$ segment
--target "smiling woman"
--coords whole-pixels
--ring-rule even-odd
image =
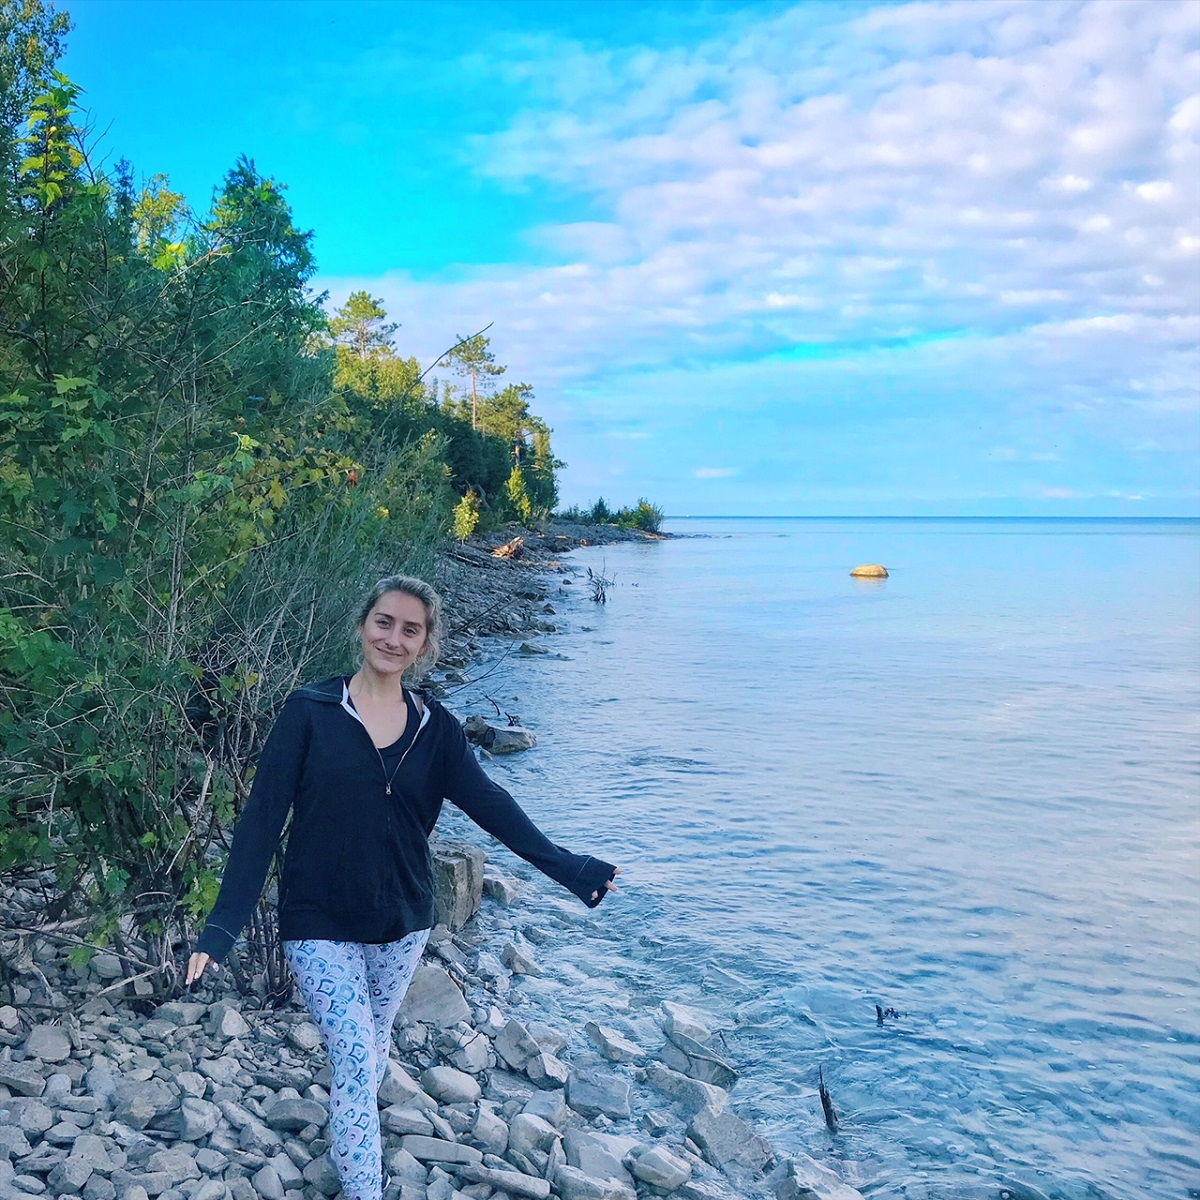
[[[428,840],[446,798],[492,835],[593,908],[615,889],[616,865],[554,845],[537,829],[512,798],[482,771],[456,719],[431,697],[404,685],[404,678],[436,657],[442,606],[438,594],[423,580],[397,575],[382,580],[364,597],[356,627],[363,655],[359,671],[301,688],[287,699],[261,755],[251,795],[237,827],[220,895],[188,964],[187,981],[192,984],[229,952],[256,902],[288,816],[292,817],[279,885],[278,928],[289,966],[328,1047],[333,1075],[330,1099],[332,1150],[344,1193],[351,1200],[379,1200],[385,1186],[376,1095],[387,1072],[391,1029],[435,920],[434,890]]]

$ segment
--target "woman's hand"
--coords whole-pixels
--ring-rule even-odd
[[[605,885],[605,895],[610,892],[615,893],[619,891],[613,880],[608,880]],[[594,902],[602,898],[599,891],[593,891],[591,898]],[[614,869],[614,876],[621,874],[621,869],[618,867]]]
[[[191,955],[188,963],[185,981],[186,986],[190,986],[195,982],[200,979],[206,968],[210,967],[214,972],[219,970],[219,964],[213,961],[208,954],[201,952],[196,952]]]

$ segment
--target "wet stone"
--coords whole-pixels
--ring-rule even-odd
[[[571,1072],[566,1085],[566,1099],[571,1108],[585,1116],[592,1117],[602,1114],[614,1118],[626,1118],[630,1116],[630,1086],[628,1082],[615,1076],[586,1074],[576,1070]]]

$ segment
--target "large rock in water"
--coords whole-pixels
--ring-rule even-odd
[[[445,970],[435,965],[427,964],[418,967],[400,1009],[399,1017],[401,1024],[419,1021],[444,1029],[470,1019],[471,1011],[461,991]]]
[[[482,716],[475,715],[467,718],[463,726],[467,739],[494,754],[508,754],[532,748],[537,742],[536,734],[532,731],[516,725],[494,725]]]
[[[459,931],[477,912],[481,903],[483,888],[483,871],[488,857],[483,850],[466,842],[448,841],[438,839],[431,844],[436,903],[436,923],[445,925],[453,931]]]
[[[889,574],[885,567],[879,564],[863,564],[853,569],[850,574],[855,577],[866,578],[887,578]]]

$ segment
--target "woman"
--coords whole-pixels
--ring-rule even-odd
[[[362,603],[357,622],[363,664],[351,678],[338,676],[297,690],[287,699],[262,750],[249,800],[239,820],[219,896],[187,967],[189,985],[224,958],[251,914],[289,814],[291,821],[280,879],[277,920],[286,958],[329,1051],[332,1071],[331,1110],[332,1155],[348,1200],[378,1200],[381,1194],[382,1162],[376,1094],[386,1072],[392,1025],[434,922],[434,888],[428,842],[444,798],[519,855],[593,907],[615,888],[616,866],[591,857],[573,854],[544,837],[505,790],[483,773],[455,718],[435,701],[403,686],[404,675],[437,659],[441,601],[428,583],[396,575],[377,584]]]

